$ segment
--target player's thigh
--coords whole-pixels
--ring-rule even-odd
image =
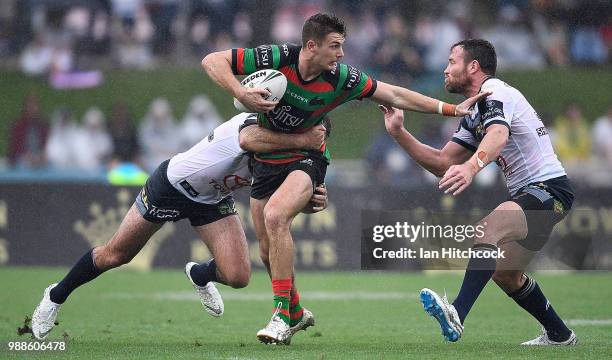
[[[195,230],[212,253],[218,268],[224,274],[234,274],[238,272],[243,273],[250,274],[250,262],[246,237],[238,215],[233,214],[215,221],[211,223],[194,227]]]
[[[500,250],[503,251],[503,257],[497,259],[496,271],[493,275],[493,279],[499,287],[507,293],[511,293],[519,289],[522,285],[522,276],[537,252],[529,250],[524,247],[517,241],[509,241],[500,245]]]
[[[295,170],[290,173],[279,187],[270,198],[264,209],[264,213],[266,226],[273,225],[279,225],[274,222],[280,220],[290,220],[302,210],[308,203],[313,193],[313,185],[311,177],[304,170]],[[273,230],[268,228],[268,231]]]
[[[510,201],[506,201],[498,206],[477,224],[482,227],[483,235],[475,237],[475,243],[485,243],[499,245],[511,241],[515,241],[526,238],[527,232],[527,223],[524,212],[520,206],[514,202]]]
[[[114,262],[118,256],[122,260],[129,260],[135,256],[162,225],[161,223],[154,223],[144,219],[134,203],[128,211],[114,235],[106,244],[94,250],[94,257],[96,257],[96,265],[99,262],[109,261]],[[97,258],[104,257],[104,260]]]

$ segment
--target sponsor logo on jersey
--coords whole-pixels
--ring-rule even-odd
[[[301,102],[305,103],[309,103],[309,100],[306,98],[290,90],[287,90],[286,93],[293,98]]]
[[[486,100],[484,104],[484,111],[481,116],[482,122],[486,122],[488,120],[499,117],[504,118],[503,103],[497,100]]]
[[[249,186],[252,184],[250,180],[246,179],[234,174],[231,174],[224,177],[221,183],[215,179],[212,179],[209,183],[214,189],[218,191],[224,196],[243,187]]]
[[[207,138],[208,142],[211,142],[214,138],[214,129],[208,136]]]
[[[263,45],[259,46],[254,49],[255,54],[256,66],[257,68],[268,67],[270,66],[270,63],[272,55],[272,49],[270,45]]]
[[[351,90],[357,86],[358,86],[361,80],[361,75],[362,73],[356,68],[352,66],[348,65],[348,74],[346,83],[344,87],[347,90]]]
[[[277,127],[284,129],[291,129],[297,127],[303,123],[306,119],[290,114],[289,111],[291,110],[291,106],[278,106],[269,113],[269,120]]]
[[[287,44],[283,44],[282,47],[283,52],[285,56],[288,56],[289,54],[289,49]]]
[[[537,128],[536,131],[539,137],[544,136],[548,134],[547,128],[545,127],[539,127],[541,128]]]

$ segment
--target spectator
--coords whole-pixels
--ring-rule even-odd
[[[134,121],[127,105],[123,103],[116,103],[113,107],[109,125],[110,134],[112,139],[112,146],[114,150],[112,155],[113,159],[123,162],[137,162],[140,150],[139,147],[137,134],[134,125]]]
[[[402,188],[410,187],[417,184],[423,180],[422,172],[417,170],[417,166],[409,156],[393,139],[385,130],[381,130],[376,136],[366,151],[366,160],[368,167],[368,172],[373,176],[371,180],[374,184]]]
[[[75,155],[76,159],[75,166],[81,169],[92,171],[96,171],[101,170],[109,159],[112,152],[112,139],[106,127],[104,115],[102,111],[96,107],[92,107],[88,109],[83,118],[83,125],[79,130],[75,142]]]
[[[9,161],[10,165],[18,168],[37,168],[43,166],[45,163],[44,151],[48,136],[48,125],[41,114],[39,101],[37,96],[31,94],[25,98],[21,115],[15,122],[10,132],[9,147]]]
[[[185,116],[182,120],[179,126],[179,131],[181,135],[181,147],[180,151],[186,150],[211,133],[214,128],[221,124],[222,119],[214,105],[205,95],[197,95],[191,101],[188,110]]]
[[[42,75],[48,72],[51,66],[53,55],[53,48],[48,44],[43,35],[37,34],[32,41],[23,51],[20,58],[20,65],[21,71],[28,75]]]
[[[594,124],[592,133],[594,154],[599,158],[606,167],[612,168],[612,106],[610,106],[607,113],[596,120]]]
[[[560,160],[568,163],[589,160],[591,153],[591,139],[588,125],[583,116],[581,107],[576,103],[570,103],[566,108],[565,113],[555,120],[555,140],[554,144],[556,152]]]
[[[523,21],[524,17],[520,10],[514,5],[505,5],[500,9],[499,18],[496,25],[491,28],[481,32],[482,37],[489,40],[495,47],[497,56],[498,69],[510,68],[533,69],[539,69],[545,66],[544,56],[538,47],[533,36]]]
[[[76,162],[76,149],[75,145],[77,128],[73,113],[69,108],[60,108],[55,110],[51,118],[51,128],[48,141],[45,150],[47,159],[50,166],[55,169],[69,169],[74,167]]]
[[[162,162],[168,159],[172,156],[179,150],[180,142],[179,134],[172,112],[169,102],[164,98],[157,98],[151,103],[148,113],[141,123],[139,131],[139,141],[140,145],[143,150],[143,161],[144,169],[150,173]]]

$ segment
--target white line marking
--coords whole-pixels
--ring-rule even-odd
[[[300,292],[301,298],[310,300],[333,301],[360,300],[413,300],[417,299],[417,293],[413,294],[400,292],[336,292],[317,291],[313,292]],[[193,291],[175,291],[177,292],[135,293],[121,292],[109,293],[104,297],[118,299],[143,299],[181,301],[199,301],[199,299]],[[239,301],[269,301],[272,297],[271,293],[265,292],[229,291],[220,291],[224,300]]]
[[[612,325],[612,319],[569,319],[571,320],[567,320],[567,325],[572,326],[608,326]]]

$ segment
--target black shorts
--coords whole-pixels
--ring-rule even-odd
[[[574,191],[567,176],[560,177],[530,184],[520,189],[515,195],[511,196],[509,200],[515,202],[522,208],[525,213],[528,229],[528,233],[526,238],[517,242],[530,251],[537,251],[541,250],[548,240],[555,225],[563,219],[571,208],[574,198]]]
[[[143,218],[153,223],[174,222],[185,218],[189,219],[192,226],[199,226],[208,224],[223,218],[237,213],[233,199],[230,195],[216,204],[205,204],[193,201],[181,193],[170,184],[167,177],[168,159],[161,164],[148,179],[146,183],[136,198],[135,203]]]
[[[312,156],[289,163],[283,164],[273,164],[261,162],[251,158],[251,168],[253,181],[251,189],[251,197],[255,199],[260,200],[271,196],[281,185],[290,173],[297,170],[301,170],[307,173],[311,179],[313,188],[313,193],[315,187],[323,183],[325,178],[328,162],[324,157]]]

